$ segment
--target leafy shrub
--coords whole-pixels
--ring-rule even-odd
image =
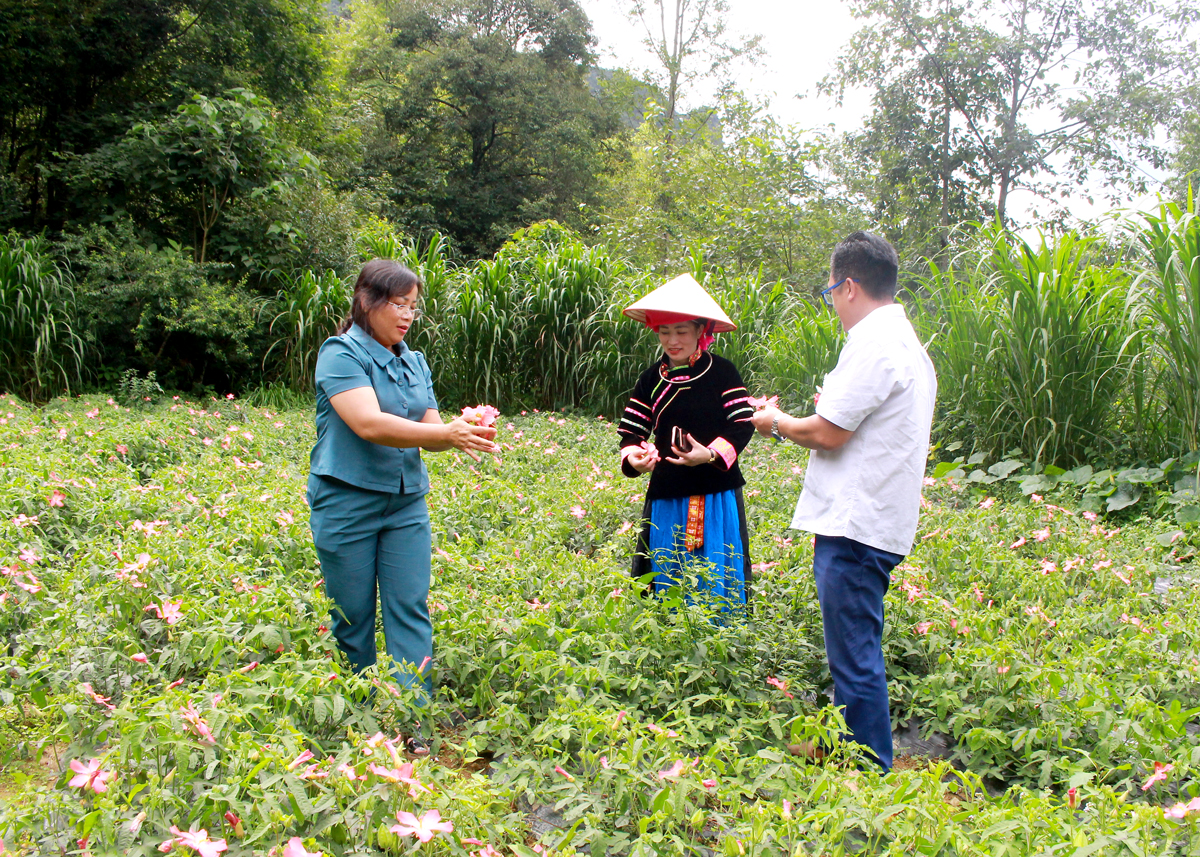
[[[85,357],[85,350],[74,287],[70,277],[54,260],[50,243],[41,237],[25,238],[12,233],[0,236],[0,387],[29,399],[42,400],[80,384]]]
[[[221,265],[197,263],[177,244],[161,249],[147,244],[129,220],[119,220],[107,226],[96,226],[65,235],[58,248],[77,276],[82,322],[97,353],[99,380],[109,387],[130,367],[142,372],[156,371],[159,382],[170,388],[187,390],[206,385],[229,390],[245,383],[252,365],[258,300],[243,284],[226,281]]]

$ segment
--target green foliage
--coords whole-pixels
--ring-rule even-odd
[[[581,206],[594,203],[599,174],[605,170],[603,141],[617,132],[615,116],[588,92],[585,75],[591,41],[590,22],[574,0],[482,2],[475,0],[388,3],[361,9],[364,48],[348,71],[356,94],[379,118],[367,137],[363,171],[386,196],[385,213],[415,236],[435,231],[448,236],[472,258],[491,254],[516,227],[549,217],[579,224]]]
[[[870,853],[1030,854],[1053,849],[1120,855],[1192,853],[1200,844],[1195,812],[1176,822],[1162,811],[1196,796],[1200,738],[1187,728],[1200,706],[1200,589],[1193,578],[1200,528],[1120,512],[1122,523],[1072,509],[1080,483],[1064,480],[1027,500],[1012,482],[943,477],[927,489],[921,538],[892,579],[884,638],[895,716],[947,734],[958,769],[917,759],[886,777],[856,769],[853,751],[821,766],[785,754],[785,742],[831,738],[845,726],[819,695],[827,683],[808,539],[785,534],[805,459],[802,450],[753,442],[742,458],[755,566],[754,614],[746,621],[722,622],[680,598],[642,598],[626,574],[642,487],[615,474],[614,426],[605,421],[555,415],[503,416],[504,456],[478,463],[431,454],[436,698],[421,715],[434,734],[434,752],[406,773],[427,787],[413,791],[385,775],[407,759],[384,744],[414,716],[410,695],[386,690],[387,665],[354,677],[334,645],[302,499],[312,413],[260,411],[239,400],[174,401],[132,413],[98,398],[56,402],[40,410],[5,397],[0,443],[17,466],[0,468],[0,638],[7,655],[0,681],[0,729],[42,725],[8,747],[13,757],[34,753],[39,740],[64,747],[55,776],[29,779],[0,809],[0,837],[18,854],[72,851],[86,835],[91,853],[154,854],[173,826],[225,840],[229,857],[265,853],[296,836],[325,854],[407,853],[415,843],[389,832],[397,813],[436,810],[455,827],[423,847],[465,855],[469,837],[522,857],[549,852],[679,854],[705,847],[722,854]],[[93,759],[116,775],[102,794],[71,786],[67,762]],[[558,825],[529,831],[533,809]],[[1150,783],[1157,762],[1174,766]]]
[[[85,346],[81,336],[75,289],[69,275],[55,261],[50,243],[41,237],[24,238],[11,233],[0,237],[0,389],[14,392],[27,399],[41,401],[80,385],[85,358]]]
[[[718,109],[688,120],[670,133],[653,115],[642,124],[631,141],[631,160],[610,182],[599,235],[603,243],[638,267],[671,278],[686,268],[692,255],[700,254],[708,264],[741,276],[757,276],[764,281],[782,280],[808,291],[827,275],[828,253],[837,239],[862,223],[853,206],[838,198],[822,173],[826,141],[819,135],[781,127],[758,106],[733,93],[723,99]],[[714,138],[708,124],[719,124],[720,138]]]
[[[11,0],[0,5],[0,145],[6,153],[4,171],[16,183],[18,199],[18,227],[54,226],[105,206],[105,194],[84,183],[66,187],[76,177],[59,172],[60,158],[85,155],[122,138],[131,126],[143,122],[158,123],[193,92],[211,97],[240,86],[259,93],[283,108],[298,109],[319,92],[328,58],[323,32],[329,15],[320,0],[52,0],[33,4]]]
[[[159,401],[165,392],[157,382],[156,373],[151,370],[144,378],[138,375],[137,370],[131,368],[124,372],[117,386],[116,399],[120,404],[130,408],[142,408],[151,407]]]
[[[64,168],[77,187],[94,188],[103,208],[119,216],[130,213],[144,226],[165,219],[174,226],[164,237],[180,240],[186,235],[194,239],[196,261],[203,265],[208,257],[209,237],[232,199],[276,193],[293,184],[310,165],[308,155],[288,145],[280,136],[272,117],[272,105],[265,99],[239,87],[215,98],[196,93],[165,120],[135,123],[121,139],[84,156],[67,161]]]
[[[99,359],[94,373],[105,386],[113,385],[126,368],[156,372],[161,383],[173,389],[192,389],[202,384],[227,389],[246,382],[246,371],[251,368],[258,299],[240,283],[231,283],[220,276],[221,268],[211,263],[201,264],[176,244],[162,249],[149,245],[128,220],[120,220],[107,227],[99,226],[64,236],[59,248],[77,277],[81,322]]]
[[[1102,179],[1117,199],[1148,188],[1140,162],[1165,165],[1167,155],[1159,134],[1189,112],[1178,92],[1190,84],[1195,66],[1194,8],[1188,2],[1008,0],[980,3],[928,0],[900,4],[881,0],[854,0],[851,11],[866,24],[847,44],[837,75],[825,80],[825,89],[841,94],[850,86],[872,87],[875,112],[866,131],[851,139],[860,165],[873,164],[877,205],[889,215],[885,220],[906,233],[906,243],[945,245],[947,232],[986,197],[1000,222],[1007,222],[1009,194],[1022,187],[1047,199],[1076,192],[1091,178]]]
[[[982,234],[976,249],[966,251],[942,271],[935,264],[924,284],[929,298],[916,297],[916,322],[938,371],[940,407],[950,435],[970,440],[979,451],[995,454],[1015,448],[1039,462],[1080,464],[1109,455],[1118,444],[1116,411],[1131,364],[1124,349],[1127,327],[1123,298],[1129,280],[1120,265],[1106,265],[1096,239],[1067,234],[1043,239],[1036,247],[994,227]]]
[[[1150,369],[1151,387],[1146,394],[1152,403],[1153,412],[1140,414],[1152,426],[1159,427],[1161,440],[1178,453],[1200,449],[1200,273],[1200,222],[1193,199],[1185,208],[1172,203],[1162,205],[1158,213],[1144,215],[1144,224],[1136,233],[1142,270],[1128,296],[1134,324]]]
[[[266,364],[274,360],[278,366],[272,374],[293,390],[308,394],[313,388],[317,356],[321,345],[336,332],[338,325],[349,316],[351,308],[351,289],[330,270],[318,275],[310,270],[304,270],[291,279],[267,308],[273,313],[268,332],[275,338],[263,359]]]

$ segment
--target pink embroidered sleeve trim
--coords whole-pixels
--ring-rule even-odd
[[[737,450],[730,442],[723,438],[719,437],[709,444],[709,448],[716,453],[719,461],[725,465],[723,469],[728,470],[733,466],[737,458]]]

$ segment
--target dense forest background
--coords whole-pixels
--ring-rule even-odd
[[[1131,233],[1072,219],[1077,199],[1115,205],[1151,192],[1188,210],[1189,181],[1200,164],[1200,85],[1196,81],[1197,6],[1136,0],[846,0],[861,26],[820,88],[835,98],[855,86],[872,92],[870,116],[852,130],[786,127],[736,82],[762,55],[757,40],[731,37],[725,0],[639,3],[629,22],[646,39],[641,68],[599,68],[590,19],[572,0],[0,0],[0,248],[5,343],[0,346],[0,385],[31,398],[132,384],[207,393],[307,389],[315,349],[345,308],[346,286],[365,257],[385,254],[408,260],[426,277],[427,325],[415,337],[446,370],[447,397],[498,396],[548,406],[607,407],[650,350],[611,310],[621,298],[686,269],[706,279],[744,319],[744,331],[725,345],[752,373],[797,390],[817,377],[839,333],[806,304],[825,278],[828,251],[839,237],[859,227],[882,231],[900,250],[910,286],[928,295],[946,268],[993,257],[999,234],[1019,256],[1020,236],[1080,233],[1088,250],[1081,265],[1122,265],[1124,292],[1138,276],[1126,263]],[[1010,200],[1015,190],[1032,191],[1035,208],[1015,213]],[[803,359],[803,378],[787,385],[782,366]],[[461,363],[463,350],[485,355],[497,365]]]

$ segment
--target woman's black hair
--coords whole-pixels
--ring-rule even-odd
[[[356,324],[370,335],[374,336],[369,319],[370,314],[392,298],[405,296],[415,288],[419,289],[424,285],[417,275],[405,266],[392,260],[375,259],[366,263],[361,270],[354,287],[352,299],[351,314],[339,326],[337,331],[339,335],[349,330],[352,324]]]

